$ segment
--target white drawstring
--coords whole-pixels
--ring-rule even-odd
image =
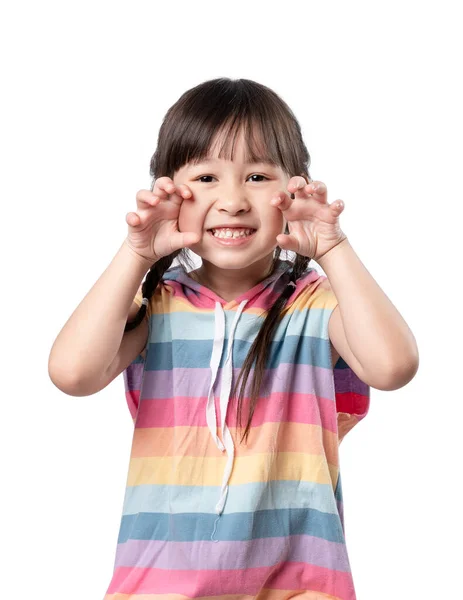
[[[226,451],[227,449],[228,459],[223,478],[220,500],[216,507],[217,514],[222,514],[228,490],[228,481],[232,470],[234,458],[234,446],[232,437],[226,422],[226,417],[230,396],[233,373],[233,352],[232,352],[235,330],[239,319],[247,300],[243,300],[237,310],[232,326],[228,343],[227,355],[222,375],[222,381],[220,399],[221,425]]]
[[[217,429],[216,414],[213,390],[223,350],[224,337],[225,331],[225,319],[223,310],[219,302],[216,302],[215,309],[215,329],[212,353],[210,362],[211,374],[211,381],[209,390],[208,401],[206,407],[206,419],[209,429],[214,440],[219,449],[223,451],[224,447],[217,434]]]
[[[229,336],[226,358],[222,372],[222,381],[220,397],[221,426],[224,443],[217,437],[217,430],[216,415],[213,389],[223,350],[225,327],[224,313],[221,305],[217,302],[215,308],[215,329],[213,349],[210,363],[211,371],[211,382],[206,410],[206,420],[212,436],[216,444],[221,451],[227,450],[228,458],[224,473],[219,501],[215,509],[218,515],[211,538],[214,534],[218,518],[222,514],[228,493],[228,482],[233,468],[234,458],[234,445],[232,437],[226,422],[226,417],[230,396],[233,374],[233,344],[236,327],[247,300],[242,300],[236,312]]]

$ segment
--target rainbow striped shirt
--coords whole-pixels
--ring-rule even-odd
[[[368,413],[370,390],[340,357],[333,370],[327,322],[338,303],[325,276],[310,268],[298,281],[274,333],[260,397],[254,413],[248,440],[240,442],[248,416],[249,398],[246,393],[242,409],[242,429],[238,428],[236,399],[229,397],[231,388],[269,307],[274,303],[290,280],[291,262],[280,260],[273,274],[233,301],[226,301],[192,279],[179,265],[166,271],[148,305],[149,331],[146,349],[124,371],[126,398],[135,425],[113,575],[103,600],[182,600],[192,598],[280,600],[299,598],[306,600],[355,600],[356,596],[346,547],[338,447],[345,434]],[[134,301],[141,305],[141,286]],[[252,370],[246,390],[250,389]]]

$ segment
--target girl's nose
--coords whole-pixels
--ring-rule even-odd
[[[220,212],[226,212],[229,214],[234,215],[240,213],[245,213],[249,211],[251,207],[251,205],[245,194],[242,190],[235,190],[232,192],[224,190],[220,195],[220,197],[215,201],[216,209]]]

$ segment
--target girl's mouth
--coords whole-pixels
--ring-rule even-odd
[[[219,229],[210,229],[208,232],[214,240],[222,245],[231,246],[241,245],[247,243],[251,239],[252,239],[256,231],[255,229],[243,228],[221,228]]]

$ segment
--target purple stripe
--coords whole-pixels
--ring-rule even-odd
[[[263,388],[266,393],[274,392],[316,393],[320,397],[333,398],[333,377],[331,369],[319,368],[309,365],[302,365],[280,364],[278,368],[267,372],[264,378]],[[204,369],[178,368],[173,375],[170,370],[164,371],[146,371],[145,376],[143,397],[156,398],[189,397],[208,396],[211,373],[209,368]],[[364,383],[349,369],[335,369],[336,393],[351,392],[366,395],[368,386]],[[223,370],[219,368],[215,388],[220,389]],[[238,376],[240,369],[234,369],[234,382]],[[250,376],[247,387],[249,391],[252,379]]]
[[[349,572],[350,568],[345,543],[331,542],[320,538],[307,535],[280,538],[266,538],[247,541],[217,541],[177,542],[161,540],[130,540],[117,546],[115,568],[122,567],[153,568],[175,570],[203,570],[207,564],[207,570],[234,569],[247,569],[269,566],[279,563],[284,555],[287,562],[299,562],[311,564],[329,569]]]

